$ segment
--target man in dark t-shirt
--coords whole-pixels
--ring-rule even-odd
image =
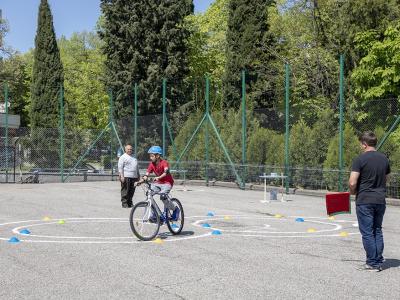
[[[359,270],[381,271],[383,262],[383,252],[384,246],[382,230],[382,224],[386,206],[385,198],[387,177],[390,173],[390,167],[389,162],[386,156],[375,149],[377,143],[377,139],[374,133],[369,131],[362,134],[359,139],[364,153],[360,155],[353,161],[349,184],[351,194],[356,195],[356,211],[360,233],[361,233],[363,245],[366,252],[366,263]]]

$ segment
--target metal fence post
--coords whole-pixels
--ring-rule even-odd
[[[242,155],[243,175],[243,179],[242,177],[244,184],[245,187],[247,173],[247,169],[245,165],[248,162],[246,161],[247,155],[247,145],[246,140],[247,134],[247,130],[246,109],[246,74],[244,69],[242,72]]]
[[[59,126],[60,142],[60,168],[61,182],[64,182],[64,157],[65,153],[64,134],[64,90],[62,84],[60,84],[59,99],[59,108],[60,122]]]
[[[165,152],[166,144],[166,84],[167,82],[165,78],[164,77],[162,84],[162,109],[163,113],[162,120],[162,154],[164,158],[165,156],[166,150]]]
[[[339,95],[340,99],[339,104],[340,113],[339,111],[339,177],[338,182],[339,180],[339,191],[343,191],[343,148],[344,144],[343,127],[343,122],[344,100],[344,58],[343,54],[341,55],[340,56],[340,76]]]
[[[5,83],[4,88],[5,106],[5,159],[6,177],[6,183],[8,183],[8,141],[8,87],[7,83]]]
[[[138,85],[139,84],[135,83],[134,90],[134,149],[135,157],[137,158],[137,120],[138,99]]]
[[[113,128],[112,126],[114,121],[113,114],[113,92],[110,88],[109,93],[109,116],[110,142],[110,158],[111,176],[111,181],[113,181],[114,180],[113,175],[114,177],[113,162],[112,164],[113,156],[113,144],[112,140],[113,134]]]
[[[206,111],[205,116],[206,114],[207,118],[205,125],[205,168],[206,184],[208,187],[209,183],[209,172],[208,168],[209,158],[209,137],[208,124],[210,116],[209,115],[209,106],[210,86],[210,81],[208,76],[206,74],[206,79],[205,77],[206,83],[205,99],[206,105]]]
[[[289,138],[290,132],[289,125],[290,117],[289,113],[290,101],[290,66],[287,62],[285,65],[285,173],[286,179],[285,184],[286,194],[290,193],[289,192],[290,173],[289,168],[290,161],[289,160],[290,151],[289,150]]]

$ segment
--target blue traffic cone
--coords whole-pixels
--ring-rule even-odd
[[[302,218],[296,218],[296,222],[304,222],[304,219]]]
[[[202,224],[202,227],[205,228],[210,228],[211,227],[210,224],[206,223]]]
[[[14,244],[21,242],[20,241],[17,237],[13,237],[11,238],[10,238],[8,242]]]
[[[208,214],[206,215],[211,217],[215,215],[214,213],[210,211],[211,212],[206,213]]]
[[[29,235],[31,233],[28,229],[24,229],[19,232],[20,234]]]
[[[215,235],[221,235],[222,234],[221,231],[217,230],[212,231],[212,234]]]

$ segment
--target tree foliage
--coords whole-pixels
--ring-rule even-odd
[[[49,5],[47,0],[41,0],[38,16],[38,26],[35,41],[34,61],[33,68],[31,95],[31,124],[32,128],[39,127],[58,128],[58,114],[59,110],[58,93],[63,84],[64,77],[63,70],[53,25],[53,20]]]
[[[26,127],[29,123],[29,112],[27,108],[27,99],[26,97],[29,92],[30,87],[30,83],[28,75],[27,65],[23,56],[15,54],[0,61],[0,102],[4,102],[4,92],[5,84],[7,84],[8,92],[8,101],[10,105],[9,113],[13,114],[20,115],[21,119],[21,126]]]
[[[103,26],[99,33],[105,45],[103,49],[106,56],[106,85],[114,91],[116,102],[116,115],[120,117],[132,113],[132,87],[135,82],[139,83],[140,96],[139,101],[139,107],[140,113],[155,113],[160,111],[161,105],[161,87],[162,79],[166,78],[175,88],[170,89],[169,98],[169,105],[173,108],[184,103],[183,82],[189,71],[187,58],[188,50],[186,42],[190,32],[183,26],[185,17],[191,14],[193,10],[192,0],[150,1],[123,1],[101,0],[101,6],[104,17]]]
[[[80,128],[103,128],[107,125],[109,117],[109,98],[103,82],[104,66],[105,58],[101,50],[101,42],[96,34],[92,32],[73,33],[70,39],[63,37],[59,40],[60,53],[64,68],[65,80],[65,98],[68,105],[68,112],[74,116],[67,118],[69,127]]]
[[[247,74],[247,90],[249,99],[254,103],[254,107],[271,107],[274,100],[273,87],[268,79],[271,74],[271,62],[275,56],[266,49],[274,47],[274,37],[269,33],[268,14],[268,7],[274,4],[274,0],[255,0],[251,1],[245,0],[235,0],[229,2],[229,9],[228,26],[226,34],[227,45],[226,50],[226,64],[225,73],[223,81],[224,99],[225,106],[237,108],[240,106],[241,84],[241,73],[244,69]]]
[[[356,39],[356,46],[362,57],[358,65],[352,72],[351,79],[355,97],[351,104],[352,118],[359,129],[364,130],[372,130],[377,126],[389,127],[394,121],[399,112],[399,96],[400,68],[399,59],[400,23],[396,22],[388,26],[383,35],[376,30],[371,30],[357,34]]]
[[[220,82],[224,73],[226,61],[226,55],[225,51],[226,45],[226,34],[228,18],[228,6],[229,0],[217,0],[210,5],[206,12],[188,16],[185,21],[185,25],[191,33],[188,39],[190,78],[199,78],[204,76],[204,74],[208,74],[216,81]]]

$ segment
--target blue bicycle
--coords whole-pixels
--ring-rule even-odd
[[[169,230],[173,235],[177,235],[182,231],[184,224],[184,211],[181,202],[175,198],[171,198],[169,194],[160,194],[160,188],[150,184],[147,180],[143,184],[146,197],[146,201],[139,202],[133,206],[130,215],[130,225],[133,232],[138,239],[145,241],[149,241],[155,238],[159,232],[160,226],[166,224]],[[162,212],[153,196],[158,194],[170,203],[169,207],[173,207],[173,209],[164,208]]]

